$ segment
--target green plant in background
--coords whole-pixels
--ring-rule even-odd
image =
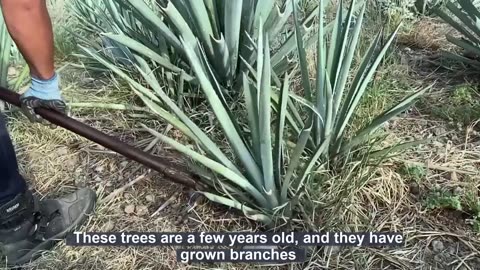
[[[0,9],[0,86],[8,87],[8,76],[9,66],[12,59],[12,55],[14,46],[13,42],[7,30],[6,25],[3,18],[2,12]]]
[[[215,64],[209,57],[209,48],[202,39],[192,35],[185,34],[179,39],[182,50],[206,99],[220,126],[232,153],[225,152],[222,145],[215,141],[182,110],[176,102],[170,98],[157,74],[153,71],[151,61],[158,55],[150,54],[151,50],[145,48],[129,52],[133,67],[142,75],[144,83],[138,82],[130,71],[116,65],[104,54],[93,48],[82,47],[88,56],[127,81],[133,90],[148,107],[194,142],[196,149],[176,141],[148,127],[143,127],[166,143],[195,161],[195,167],[202,180],[210,189],[201,193],[211,200],[241,210],[250,218],[269,224],[281,217],[291,218],[294,213],[305,183],[320,168],[339,156],[347,154],[369,140],[371,135],[387,121],[408,108],[423,91],[416,92],[380,115],[352,136],[348,136],[346,130],[371,79],[395,37],[396,31],[390,35],[385,43],[381,44],[382,33],[378,34],[356,69],[353,65],[361,32],[365,5],[363,1],[353,1],[345,13],[342,0],[338,6],[335,20],[330,24],[326,24],[324,19],[325,9],[322,4],[318,9],[318,25],[314,39],[317,44],[316,75],[312,86],[307,65],[307,43],[304,39],[306,30],[299,18],[297,1],[287,1],[294,17],[293,49],[297,51],[302,83],[301,90],[294,89],[290,82],[294,74],[287,71],[283,77],[276,74],[275,64],[286,60],[290,52],[271,51],[268,28],[259,15],[256,40],[243,40],[239,47],[252,46],[255,57],[254,66],[245,61],[246,67],[241,74],[241,88],[247,115],[246,119],[238,117],[239,113],[231,110],[221,83],[224,76],[217,73]],[[239,25],[252,18],[251,14],[240,18]],[[328,25],[332,25],[331,35],[326,33]],[[207,13],[210,23],[216,19]],[[355,16],[356,7],[360,7],[359,15]],[[136,19],[143,21],[148,20],[138,15]],[[162,24],[150,28],[162,28]],[[126,41],[116,38],[116,42]],[[151,56],[147,61],[145,55]],[[116,35],[104,34],[111,37]]]
[[[311,108],[305,122],[294,106],[288,107],[292,121],[291,125],[302,144],[307,146],[308,150],[315,152],[328,137],[329,143],[324,150],[329,159],[333,160],[340,156],[345,156],[349,154],[359,146],[369,140],[371,135],[386,122],[408,108],[426,89],[417,92],[409,96],[388,110],[383,112],[353,134],[348,136],[347,131],[362,99],[372,78],[394,39],[400,26],[384,41],[385,46],[381,47],[383,32],[377,35],[356,68],[353,65],[361,32],[363,18],[365,10],[362,10],[355,21],[353,14],[356,1],[352,1],[345,20],[342,20],[342,1],[339,3],[334,27],[330,39],[326,39],[322,23],[320,23],[319,38],[317,48],[316,82],[313,88],[310,83],[306,51],[300,34],[297,36],[299,61],[304,96],[300,97],[290,94],[294,99]],[[302,33],[301,25],[296,24],[296,33]],[[349,83],[349,78],[353,78]],[[352,29],[351,24],[355,25]]]
[[[454,91],[452,98],[454,105],[472,104],[473,103],[477,100],[476,96],[478,96],[478,95],[475,90],[471,85],[462,85],[457,87]]]
[[[9,79],[9,72],[11,65],[19,63],[21,57],[18,50],[12,40],[7,30],[6,26],[1,9],[0,10],[0,86],[8,88],[15,91],[20,89],[20,88],[28,77],[28,68],[29,67],[25,66],[22,71],[17,78]],[[3,109],[5,104],[1,101],[1,109]]]
[[[480,199],[477,192],[476,191],[476,187],[473,186],[466,191],[465,198],[465,207],[472,217],[472,222],[473,230],[478,233],[480,233]]]
[[[208,0],[202,1],[184,0],[166,1],[110,0],[93,1],[75,0],[73,3],[75,12],[86,31],[98,37],[93,43],[91,38],[82,38],[87,46],[95,49],[111,62],[128,69],[137,63],[132,53],[142,56],[151,66],[158,77],[167,77],[170,83],[171,91],[175,91],[173,86],[176,82],[172,80],[172,75],[181,75],[179,81],[193,81],[192,72],[182,40],[198,40],[207,57],[207,61],[224,91],[233,89],[239,93],[242,85],[242,74],[247,71],[247,65],[256,66],[255,43],[251,42],[257,40],[259,33],[258,22],[263,21],[262,26],[268,34],[270,43],[274,45],[275,51],[272,55],[272,68],[276,73],[283,74],[290,66],[290,60],[287,56],[296,49],[294,32],[288,30],[287,25],[292,16],[292,0],[282,1],[282,5],[276,0],[246,0],[226,1]],[[318,6],[311,14],[305,17],[302,27],[307,36],[313,28],[307,26],[313,22],[318,12]],[[313,44],[315,39],[311,38],[308,44]],[[198,50],[194,51],[200,57],[202,53]]]
[[[440,6],[446,2],[445,0],[416,0],[415,2],[415,6],[416,10],[418,13],[426,15],[431,14],[434,9]]]
[[[55,36],[54,42],[55,50],[55,57],[58,62],[58,60],[62,61],[72,56],[72,54],[76,51],[77,47],[74,37],[71,32],[79,33],[77,28],[78,23],[75,17],[68,9],[70,5],[71,1],[69,0],[47,0],[47,5],[52,23]]]
[[[428,15],[432,13],[433,9],[440,6],[446,2],[445,0],[372,0],[373,4],[377,6],[381,10],[383,14],[387,16],[391,21],[396,22],[406,20],[412,20],[416,18],[420,15]]]
[[[454,2],[449,2],[445,5],[446,9],[439,8],[435,8],[434,12],[446,22],[460,32],[463,36],[463,38],[457,38],[450,35],[446,36],[448,41],[458,46],[464,50],[464,54],[460,55],[449,52],[444,52],[446,56],[455,60],[460,61],[478,68],[480,68],[480,64],[479,60],[480,54],[480,1],[462,0],[458,0]]]
[[[378,7],[383,14],[391,20],[394,24],[398,24],[398,22],[407,19],[412,19],[416,17],[415,8],[416,0],[380,0],[376,1],[371,2]]]

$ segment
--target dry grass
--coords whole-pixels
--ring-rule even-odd
[[[414,23],[412,27],[403,33],[399,34],[398,39],[400,43],[415,49],[421,49],[433,51],[444,50],[450,50],[456,47],[452,44],[445,39],[445,35],[450,34],[448,35],[459,36],[458,32],[454,28],[442,22],[440,18],[431,18],[427,17],[421,19]]]

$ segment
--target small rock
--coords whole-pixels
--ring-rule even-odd
[[[112,221],[108,221],[103,227],[103,231],[108,232],[113,230],[114,229],[114,225],[115,225]]]
[[[434,240],[433,242],[432,240],[432,245],[433,251],[439,253],[437,252],[442,252],[444,250],[444,246],[443,242],[438,240]]]
[[[464,221],[466,225],[474,226],[473,225],[475,224],[476,220],[472,219],[465,219],[465,221]]]
[[[136,212],[138,216],[144,216],[148,214],[148,207],[143,205],[136,207]]]
[[[131,204],[129,205],[127,205],[124,210],[126,212],[124,213],[131,214],[135,212],[135,205]]]
[[[97,182],[102,182],[102,178],[100,176],[96,175],[94,178],[94,181]]]
[[[68,168],[69,168],[73,169],[77,167],[78,159],[76,156],[71,156],[73,157],[69,157],[65,162],[65,166]]]
[[[76,187],[84,187],[86,182],[86,180],[84,176],[78,175],[74,177],[74,182]]]
[[[459,195],[463,194],[463,188],[462,188],[458,186],[453,190],[453,194],[455,195]]]
[[[66,147],[61,147],[56,150],[57,155],[62,156],[64,156],[68,154],[68,148]]]
[[[83,169],[80,167],[78,168],[74,171],[74,175],[77,176],[79,176],[83,174]]]
[[[419,195],[420,193],[420,188],[418,184],[419,183],[413,182],[412,181],[409,185],[410,192],[415,195]]]
[[[148,195],[145,197],[146,201],[151,203],[155,202],[155,199],[153,195]]]
[[[439,148],[443,148],[444,146],[444,144],[438,141],[434,141],[433,144],[435,147]]]
[[[384,128],[385,130],[389,130],[390,129],[390,125],[389,122],[385,122],[387,123],[384,123]]]
[[[125,168],[128,164],[130,162],[126,161],[122,161],[124,162],[121,162],[120,166],[123,168]]]
[[[451,172],[450,176],[450,180],[453,181],[458,182],[458,177],[456,172]]]
[[[175,203],[177,204],[172,204],[170,207],[175,210],[180,209],[182,205],[181,203]]]

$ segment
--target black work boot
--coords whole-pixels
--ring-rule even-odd
[[[54,247],[57,241],[62,240],[70,232],[76,229],[85,222],[89,215],[93,212],[96,200],[96,196],[95,192],[89,189],[82,189],[62,198],[53,200],[49,199],[40,201],[29,191],[19,195],[17,197],[0,207],[0,251],[6,258],[8,266],[18,266],[32,261],[39,257],[43,251],[47,251]]]

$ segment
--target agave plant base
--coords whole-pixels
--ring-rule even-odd
[[[282,9],[277,8],[275,0],[196,1],[192,0],[163,1],[161,6],[149,6],[148,1],[136,0],[82,1],[76,0],[77,12],[89,32],[104,32],[103,25],[110,32],[103,35],[115,46],[117,58],[109,55],[101,45],[87,40],[82,47],[83,58],[113,72],[127,83],[133,91],[151,111],[185,135],[186,140],[180,142],[157,130],[143,125],[146,130],[163,142],[192,160],[195,172],[202,176],[200,180],[207,188],[198,192],[213,201],[239,210],[249,218],[271,226],[298,215],[299,199],[305,191],[305,186],[325,164],[351,154],[370,141],[370,137],[388,121],[409,108],[426,89],[414,93],[379,115],[352,135],[348,132],[354,117],[374,75],[394,40],[399,27],[387,36],[380,30],[361,59],[357,59],[358,49],[366,6],[365,1],[351,1],[346,9],[343,1],[339,1],[334,21],[326,22],[326,6],[320,3],[311,16],[300,18],[297,0],[283,0]],[[206,113],[214,115],[221,138],[212,138],[211,133],[183,109],[171,92],[171,81],[165,80],[165,72],[170,73],[170,77],[181,76],[187,82],[195,82],[209,109]],[[238,87],[243,118],[232,107],[224,91],[234,85]],[[292,13],[293,22],[278,50],[272,50],[276,35],[290,18]],[[297,70],[288,65],[292,59],[296,60],[301,76],[301,91],[293,90],[291,82]],[[310,78],[307,50],[316,43],[315,76]],[[305,23],[318,20],[314,27],[307,27]],[[188,70],[182,69],[174,63],[184,63]],[[109,16],[97,16],[101,11],[108,12]],[[291,141],[294,147],[286,146]]]

